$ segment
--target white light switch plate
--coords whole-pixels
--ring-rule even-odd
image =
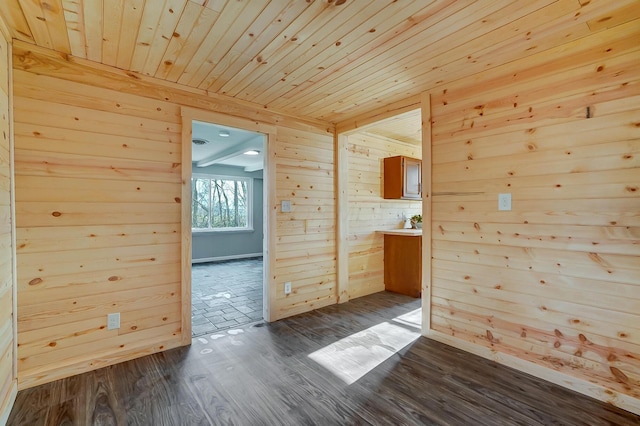
[[[286,212],[291,212],[291,201],[287,200],[282,200],[281,203],[281,212],[285,213]]]
[[[120,327],[120,313],[111,313],[107,315],[107,328],[108,330],[119,329]]]
[[[500,193],[498,197],[498,210],[501,211],[512,211],[511,194],[509,193]]]

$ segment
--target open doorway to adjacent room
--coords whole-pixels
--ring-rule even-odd
[[[348,272],[348,294],[350,299],[386,290],[403,294],[416,298],[416,305],[419,309],[422,289],[422,217],[423,213],[422,190],[422,112],[419,104],[398,114],[344,133],[338,137],[342,153],[340,170],[342,170],[341,187],[345,188],[342,203],[348,211],[344,215],[347,219],[343,229],[343,236],[346,246],[340,269]],[[429,229],[427,224],[424,232],[428,235]],[[425,218],[425,225],[430,222]]]
[[[192,310],[192,337],[202,336],[257,322],[263,320],[264,270],[264,241],[263,222],[265,206],[264,187],[264,157],[266,138],[264,134],[232,127],[198,121],[192,121],[191,225],[192,233],[192,259],[191,282]]]

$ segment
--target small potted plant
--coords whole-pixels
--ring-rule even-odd
[[[417,214],[411,217],[411,222],[412,228],[417,229],[422,229],[422,216],[421,214]]]

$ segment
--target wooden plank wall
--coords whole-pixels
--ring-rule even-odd
[[[14,298],[14,259],[15,253],[13,241],[11,146],[11,92],[10,88],[11,56],[9,38],[0,27],[0,424],[4,424],[11,408],[17,388],[14,368],[15,358],[14,341],[15,323]]]
[[[185,105],[278,124],[276,154],[276,189],[279,197],[293,200],[293,213],[280,215],[277,225],[275,280],[278,292],[272,311],[277,319],[335,302],[335,239],[333,181],[333,127],[288,118],[245,104],[235,104],[139,76],[14,42],[15,125],[16,129],[16,202],[18,234],[18,296],[19,384],[24,388],[181,344],[181,272],[180,261],[181,131],[180,106]],[[121,311],[121,330],[106,330],[106,314]],[[295,292],[286,297],[281,293],[284,281],[292,281]]]
[[[376,136],[363,132],[349,135],[347,148],[348,190],[348,290],[349,298],[355,298],[384,290],[384,264],[383,235],[375,233],[377,230],[399,228],[403,223],[403,213],[409,216],[421,213],[422,205],[419,201],[399,200],[385,200],[383,188],[384,176],[383,158],[392,156],[403,155],[415,158],[421,158],[421,147]]]
[[[52,370],[62,368],[65,375],[103,366],[112,358],[135,352],[140,355],[179,345],[181,333],[180,288],[180,128],[178,107],[166,103],[30,73],[16,68],[14,72],[18,310],[19,378],[22,387],[38,382]],[[106,330],[106,315],[114,312],[121,312],[121,329]]]
[[[609,30],[604,23],[589,26],[592,35],[458,81],[432,91],[433,263],[430,335],[455,345],[500,360],[507,354],[540,367],[527,367],[530,372],[640,413],[640,43],[640,22],[636,20],[619,25],[613,21]],[[513,211],[498,211],[498,193],[512,193]]]
[[[276,288],[275,315],[274,319],[280,319],[337,302],[336,277],[336,210],[333,136],[294,129],[280,126],[277,130],[277,143],[275,150],[277,212],[275,282]],[[290,200],[292,205],[291,213],[281,213],[280,200]],[[292,282],[292,294],[284,295],[284,282]]]

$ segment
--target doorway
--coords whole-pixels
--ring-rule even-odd
[[[339,269],[345,271],[349,299],[391,289],[387,262],[393,257],[385,253],[386,237],[381,231],[403,231],[405,226],[411,227],[411,218],[422,219],[423,207],[421,196],[399,196],[394,199],[385,198],[385,159],[393,157],[416,165],[417,174],[421,175],[422,145],[422,111],[419,107],[358,128],[339,136],[340,152],[342,152],[340,169],[345,171],[340,179],[343,197],[341,203],[346,209],[343,237],[346,242],[345,255],[339,259],[342,263]],[[415,233],[397,236],[416,246],[416,252],[410,262],[414,265],[421,265],[420,247],[422,243],[421,237],[415,237],[423,231],[417,229]],[[421,286],[420,266],[416,273],[411,275],[411,286],[419,290]],[[421,184],[416,184],[416,192],[421,193]]]
[[[246,325],[263,319],[263,198],[263,176],[265,136],[260,133],[208,122],[192,121],[191,227],[192,231],[192,333],[194,337]]]
[[[269,319],[270,287],[269,275],[272,238],[268,225],[272,219],[269,213],[269,141],[273,140],[274,133],[270,127],[253,122],[204,111],[185,108],[183,112],[183,141],[191,143],[183,143],[183,199],[187,201],[182,208],[183,247],[182,252],[183,281],[183,343],[194,337],[229,331],[234,328]]]

